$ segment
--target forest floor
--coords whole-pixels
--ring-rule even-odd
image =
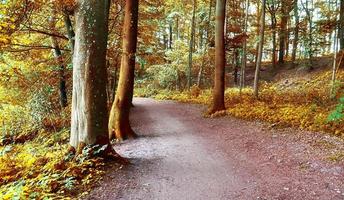
[[[109,168],[103,180],[97,183],[95,188],[86,199],[174,199],[178,200],[185,199],[217,199],[289,199],[344,199],[344,141],[338,137],[317,133],[302,131],[290,128],[276,129],[265,123],[245,121],[227,116],[219,118],[204,118],[199,114],[207,108],[199,105],[177,103],[170,101],[158,101],[150,99],[135,98],[132,119],[132,123],[135,130],[140,136],[137,140],[129,141],[114,146],[118,153],[129,160],[130,164],[119,169],[115,166]]]

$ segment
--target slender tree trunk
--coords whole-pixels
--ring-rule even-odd
[[[340,15],[339,24],[338,28],[339,26],[339,30],[340,48],[341,50],[344,49],[344,0],[340,0]]]
[[[129,115],[132,102],[134,83],[135,62],[137,45],[138,23],[138,16],[139,0],[127,0],[125,7],[125,14],[123,30],[123,52],[121,64],[120,75],[117,92],[110,114],[109,125],[109,130],[110,138],[116,138],[119,140],[123,140],[136,137],[136,135],[130,126]]]
[[[271,14],[271,21],[272,25],[271,23],[272,33],[272,64],[273,68],[276,68],[276,26],[277,22],[275,13]]]
[[[200,51],[203,49],[203,30],[201,26],[199,26],[199,46],[198,44]]]
[[[288,20],[287,27],[286,38],[286,42],[285,47],[286,45],[285,52],[285,58],[288,59],[289,57],[290,40],[290,31],[289,31],[291,24],[289,14],[288,15]]]
[[[192,22],[190,34],[189,54],[188,63],[187,80],[187,88],[188,90],[191,88],[192,82],[192,75],[193,57],[194,43],[195,27],[196,9],[196,5],[197,1],[195,0],[193,0],[193,9]]]
[[[109,15],[108,5],[109,1],[89,0],[77,0],[76,19],[76,34],[75,53],[73,57],[73,90],[72,107],[71,132],[70,145],[80,154],[85,145],[92,145],[96,144],[103,145],[107,145],[107,149],[112,147],[109,144],[109,138],[107,132],[107,121],[108,115],[107,108],[106,85],[107,79],[106,56],[108,33],[108,13]]]
[[[177,39],[179,40],[180,39],[180,35],[179,24],[179,16],[177,16],[176,23],[176,29]]]
[[[204,68],[205,66],[206,54],[208,51],[209,46],[211,41],[210,34],[210,30],[211,16],[212,12],[213,0],[210,0],[209,6],[208,19],[206,26],[206,31],[207,35],[206,42],[205,46],[203,50],[203,57],[202,62],[198,75],[197,81],[197,85],[200,89],[202,80]]]
[[[305,8],[304,8],[305,10],[308,22],[308,54],[309,62],[308,66],[309,70],[312,70],[313,68],[312,62],[313,56],[313,18],[311,8],[314,8],[313,7],[313,0],[311,0],[311,7],[310,9],[309,7],[308,0],[307,0],[305,4],[306,4]]]
[[[173,39],[173,31],[172,22],[170,22],[169,25],[169,49],[172,49]]]
[[[238,78],[239,66],[239,53],[237,49],[234,49],[233,61],[234,69],[234,80],[235,86],[238,86],[238,82],[239,82]]]
[[[266,0],[262,0],[262,6],[260,26],[259,41],[258,54],[257,58],[255,74],[254,83],[254,94],[256,98],[258,98],[259,92],[259,87],[260,71],[262,60],[263,48],[264,44],[264,40],[265,22],[265,16]]]
[[[62,108],[68,107],[66,106],[68,105],[67,98],[66,79],[65,76],[65,66],[63,61],[62,54],[57,38],[53,36],[51,36],[51,40],[54,53],[54,56],[58,65],[59,65],[59,71],[58,69],[59,75],[59,88],[60,104]],[[55,20],[56,14],[56,10],[54,10],[54,15],[55,16],[51,17],[50,22],[51,29],[55,32],[56,32],[56,18]]]
[[[64,13],[64,22],[67,32],[68,39],[69,41],[72,54],[74,53],[75,39],[75,33],[73,27],[72,22],[69,15],[70,14]]]
[[[281,3],[281,23],[281,27],[279,37],[279,63],[283,63],[284,61],[286,41],[287,31],[288,16],[287,1],[282,0]]]
[[[298,1],[299,0],[295,0],[294,5],[294,11],[295,21],[294,38],[293,42],[292,59],[293,64],[296,60],[296,55],[298,46],[299,34],[299,26],[300,28],[299,23],[300,23],[299,20],[298,2]]]
[[[247,61],[247,39],[246,36],[243,45],[242,61],[240,81],[240,92],[244,86],[245,88],[245,76]],[[248,16],[250,1],[248,0],[246,0],[246,9],[245,14],[244,27],[244,31],[247,36],[248,24]]]
[[[215,72],[213,98],[213,103],[212,108],[210,113],[214,113],[218,111],[225,110],[224,94],[225,90],[225,67],[226,63],[225,50],[225,41],[224,34],[226,7],[226,0],[216,0],[216,16],[215,39]]]
[[[336,78],[337,62],[338,42],[337,37],[335,37],[334,44],[334,50],[333,67],[332,71],[331,86],[330,95],[332,99],[335,95],[335,88]]]
[[[206,29],[207,33],[207,44],[208,48],[211,43],[212,35],[212,30],[210,26],[211,24],[212,18],[211,20],[212,15],[213,1],[215,0],[211,0],[209,1],[209,5],[208,20]]]
[[[334,54],[333,61],[333,66],[332,73],[331,84],[330,97],[333,98],[335,97],[335,86],[336,80],[337,62],[338,48],[340,44],[339,43],[338,41],[340,32],[339,34],[340,29],[339,28],[337,29],[336,27],[335,32],[335,34],[333,44],[333,50]],[[338,2],[336,0],[336,6]],[[336,17],[336,20],[338,20],[338,17]],[[340,24],[338,24],[338,28],[340,26]]]
[[[59,85],[60,103],[61,107],[63,108],[67,107],[68,104],[67,99],[66,79],[65,76],[65,67],[62,58],[62,54],[57,40],[56,37],[51,37],[54,51],[55,60],[56,58],[58,65],[59,63]]]

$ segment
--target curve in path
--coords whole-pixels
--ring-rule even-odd
[[[297,131],[292,129],[278,130],[269,130],[266,125],[255,122],[248,122],[228,117],[213,119],[209,119],[201,117],[203,106],[183,104],[167,101],[161,102],[150,99],[136,98],[134,104],[132,122],[135,131],[140,135],[139,139],[125,142],[115,147],[117,152],[130,160],[131,164],[120,169],[109,170],[103,181],[91,193],[87,199],[159,199],[184,200],[260,199],[344,199],[344,172],[342,163],[333,164],[325,159],[330,149],[325,150],[317,144],[325,142],[344,147],[343,142],[337,138],[324,136],[320,134]]]

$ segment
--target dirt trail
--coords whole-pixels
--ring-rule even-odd
[[[267,125],[255,122],[248,122],[228,117],[213,119],[207,119],[200,116],[204,107],[166,101],[160,102],[149,99],[135,99],[134,104],[132,124],[135,130],[141,137],[133,141],[129,141],[114,147],[120,154],[130,160],[131,164],[120,169],[110,169],[106,176],[91,193],[87,199],[118,199],[167,200],[171,199],[180,200],[222,200],[274,199],[285,200],[296,199],[344,199],[344,163],[331,163],[327,158],[338,151],[342,151],[344,147],[344,142],[337,138],[325,136],[320,134],[297,131],[292,129],[278,130],[270,130]]]

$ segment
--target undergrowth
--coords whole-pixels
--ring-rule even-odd
[[[103,173],[102,167],[105,161],[101,158],[91,157],[85,153],[83,155],[76,157],[68,153],[68,145],[69,131],[64,129],[56,133],[47,132],[40,132],[34,139],[23,144],[18,144],[8,145],[0,147],[0,199],[71,199],[76,197],[76,195],[80,195],[80,191],[87,191],[88,186],[96,179],[100,178]]]
[[[5,200],[28,199],[74,199],[78,196],[88,191],[90,187],[103,173],[105,160],[98,156],[92,156],[96,153],[100,153],[102,147],[95,151],[90,151],[90,147],[86,148],[81,155],[76,156],[69,153],[69,146],[68,142],[70,133],[69,129],[70,121],[69,108],[53,112],[51,108],[46,111],[40,108],[48,106],[38,101],[31,101],[26,105],[18,105],[0,104],[0,198]]]

